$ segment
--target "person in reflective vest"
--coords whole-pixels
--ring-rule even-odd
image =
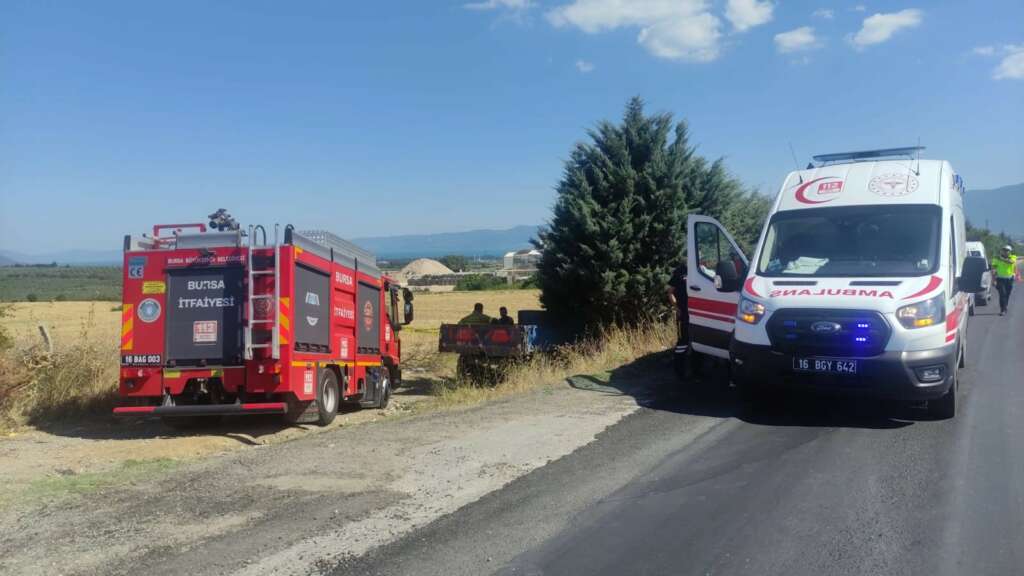
[[[1017,256],[1012,253],[1012,247],[1007,245],[992,259],[992,266],[996,277],[997,289],[999,294],[1000,308],[1000,315],[1005,315],[1008,309],[1009,300],[1017,273]]]

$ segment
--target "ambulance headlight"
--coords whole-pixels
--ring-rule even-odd
[[[940,323],[945,320],[945,296],[942,292],[941,294],[931,299],[902,307],[896,311],[897,318],[902,325],[909,329],[932,326]]]
[[[765,306],[761,304],[745,298],[741,298],[737,311],[737,318],[742,321],[749,324],[757,324],[765,314],[766,310]]]

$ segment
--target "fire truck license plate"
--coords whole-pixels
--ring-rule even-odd
[[[129,354],[127,355],[123,355],[121,364],[127,366],[144,366],[161,365],[161,355],[155,354]]]
[[[838,374],[855,375],[858,371],[858,362],[855,360],[846,360],[813,358],[793,358],[793,370],[803,372],[830,373]]]

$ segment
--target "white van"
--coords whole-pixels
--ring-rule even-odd
[[[955,415],[958,370],[966,360],[968,294],[980,289],[981,263],[972,258],[965,275],[965,219],[963,209],[963,183],[947,161],[915,159],[919,147],[815,156],[811,167],[788,174],[770,213],[750,265],[722,224],[706,216],[691,215],[688,220],[688,292],[693,351],[729,359],[734,383],[744,391],[762,393],[785,387],[806,387],[832,391],[868,393],[879,397],[927,403],[930,411],[943,418]]]
[[[972,295],[970,312],[973,316],[975,306],[985,306],[991,299],[991,291],[993,282],[991,270],[989,268],[989,261],[987,257],[985,246],[981,241],[968,241],[966,244],[967,255],[971,257],[983,258],[985,261],[985,270],[982,276],[981,285],[981,291]]]

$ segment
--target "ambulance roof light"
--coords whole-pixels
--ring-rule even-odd
[[[859,151],[822,154],[813,156],[813,160],[820,163],[851,162],[892,157],[902,157],[913,158],[926,148],[922,146],[913,146],[911,147],[906,147]]]

